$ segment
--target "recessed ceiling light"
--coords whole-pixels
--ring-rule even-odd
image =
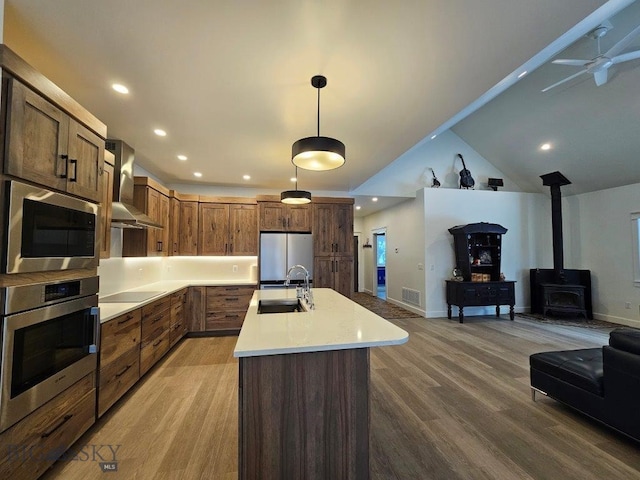
[[[243,175],[243,179],[246,180],[250,180],[251,178],[251,176],[249,175]]]
[[[435,134],[431,136],[430,139],[434,139],[438,136]]]
[[[177,158],[182,161],[186,161],[188,158],[187,156],[183,155],[177,155]]]
[[[200,172],[194,172],[193,176],[194,174],[194,176],[199,178],[202,177],[203,174]]]
[[[521,78],[527,74],[529,72],[526,70],[522,72],[518,75],[517,79],[518,78]]]
[[[372,200],[373,202],[377,202],[378,200],[378,198],[377,197],[373,197]]]
[[[123,94],[127,94],[129,93],[129,89],[125,86],[121,84],[116,83],[112,85],[112,89],[119,93]]]
[[[354,208],[356,208],[356,210],[360,210],[361,208],[362,207],[358,205]]]
[[[295,177],[291,177],[290,180],[292,182],[296,182],[297,180],[297,178]]]
[[[161,129],[154,129],[154,133],[158,136],[165,137],[167,135],[166,131],[165,131]]]
[[[540,146],[541,151],[542,150],[550,150],[551,148],[551,144],[549,143],[545,143]]]

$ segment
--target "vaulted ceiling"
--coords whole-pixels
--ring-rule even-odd
[[[277,189],[289,188],[294,168],[290,161],[291,144],[297,139],[316,134],[316,92],[309,83],[314,74],[324,74],[329,84],[321,93],[321,134],[338,138],[347,145],[347,164],[332,172],[299,172],[301,189],[350,192],[439,127],[576,24],[607,2],[603,0],[449,0],[411,0],[396,2],[373,0],[176,1],[164,0],[60,0],[45,2],[34,0],[5,0],[4,42],[60,86],[108,125],[110,136],[123,139],[136,148],[137,163],[166,182]],[[532,158],[523,154],[515,157],[478,140],[478,151],[510,175],[526,177],[538,172],[526,169]],[[131,94],[122,96],[110,89],[114,81],[128,85]],[[470,138],[483,137],[486,132],[470,127],[460,135]],[[560,89],[549,97],[589,87],[588,83]],[[152,134],[157,127],[169,133],[163,139]],[[499,138],[504,144],[513,134],[513,128]],[[184,163],[176,159],[178,153],[189,157]],[[625,81],[621,73],[610,85]],[[204,173],[199,180],[192,176],[195,170]]]

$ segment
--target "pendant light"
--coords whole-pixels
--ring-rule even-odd
[[[291,190],[285,191],[281,193],[281,203],[296,205],[307,204],[311,202],[311,192],[298,190],[298,176],[297,167],[296,165],[295,174],[295,190]]]
[[[317,136],[303,138],[295,142],[292,147],[292,161],[295,165],[307,170],[322,171],[334,169],[342,166],[345,162],[345,145],[338,140],[328,137],[320,136],[320,89],[326,86],[327,82],[326,76],[317,75],[311,78],[311,85],[317,89]]]

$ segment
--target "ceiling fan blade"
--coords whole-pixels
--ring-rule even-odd
[[[600,86],[606,83],[607,83],[608,77],[608,69],[605,69],[594,72],[594,79],[597,86]]]
[[[554,64],[573,66],[584,66],[589,62],[592,60],[569,59],[557,59],[550,62]]]
[[[612,63],[615,64],[624,62],[637,59],[640,58],[640,50],[635,50],[637,51],[634,51],[618,55],[612,58]]]
[[[632,40],[637,36],[640,35],[640,25],[638,25],[629,33],[621,40],[617,43],[603,55],[607,57],[612,58],[619,54],[623,49],[627,47]]]
[[[587,69],[584,69],[579,72],[563,79],[543,89],[541,92],[544,93],[555,87],[560,85],[573,79],[587,72]]]

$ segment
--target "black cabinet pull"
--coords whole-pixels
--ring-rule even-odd
[[[78,160],[76,159],[70,159],[69,162],[70,165],[73,165],[73,177],[69,178],[69,181],[72,182],[76,182],[77,180],[77,166]]]
[[[118,321],[117,324],[119,325],[127,323],[129,321],[134,318],[133,315],[127,315],[126,319]]]
[[[53,429],[49,431],[42,434],[40,438],[46,438],[52,435],[55,431],[61,427],[73,417],[73,414],[68,414],[63,417],[63,418]]]
[[[123,370],[115,375],[115,378],[119,378],[121,376],[127,371],[131,368],[132,365],[127,365]]]
[[[157,340],[156,342],[154,342],[152,346],[155,348],[156,347],[162,342],[162,339]]]
[[[225,298],[225,301],[237,301],[240,299],[237,297],[229,297]]]
[[[59,177],[65,179],[63,178],[67,178],[68,174],[68,155],[64,154],[63,154],[59,156],[64,162],[65,169],[64,173],[60,174]]]
[[[150,322],[153,324],[163,319],[163,315],[160,315]]]

